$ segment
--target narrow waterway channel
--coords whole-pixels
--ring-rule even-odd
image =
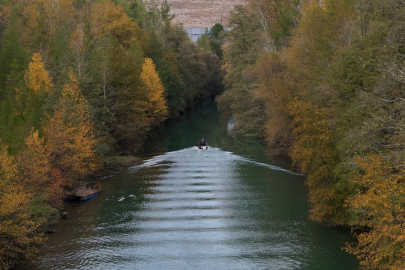
[[[85,203],[73,203],[65,206],[72,218],[55,226],[56,233],[50,235],[43,249],[42,258],[28,269],[263,269],[344,270],[357,269],[358,265],[355,257],[341,250],[345,243],[354,241],[349,231],[326,227],[308,220],[307,188],[303,186],[304,177],[288,170],[288,164],[265,160],[260,142],[251,139],[243,142],[235,142],[227,133],[227,121],[220,118],[214,103],[206,103],[178,121],[176,121],[149,141],[143,163],[128,170],[101,179],[102,187],[101,195]],[[208,151],[195,150],[192,146],[203,136],[210,146]]]

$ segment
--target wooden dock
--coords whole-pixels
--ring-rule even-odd
[[[101,184],[97,182],[83,182],[80,186],[73,190],[69,192],[66,192],[64,198],[66,200],[75,200],[86,201],[92,198],[98,196],[101,190]]]

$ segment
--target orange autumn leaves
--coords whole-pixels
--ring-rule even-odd
[[[34,131],[27,139],[26,144],[30,146],[37,145],[38,149],[29,153],[23,152],[21,161],[26,178],[43,179],[52,171],[70,187],[74,187],[77,181],[88,175],[101,167],[101,162],[95,150],[97,142],[94,126],[90,118],[87,101],[81,93],[79,84],[71,68],[68,75],[69,78],[63,89],[53,114],[45,123],[44,130],[44,138],[38,138],[38,132]],[[149,125],[156,125],[165,120],[168,114],[163,85],[153,62],[151,58],[146,58],[142,66],[141,78],[147,89],[148,97],[146,108]],[[53,85],[39,53],[35,53],[25,75],[25,84],[36,93],[42,88],[48,93]],[[30,155],[36,162],[30,163],[26,161]],[[40,185],[44,183],[37,183],[33,185]],[[37,156],[41,153],[41,157]]]
[[[55,106],[53,115],[44,120],[43,137],[40,137],[37,130],[32,129],[25,139],[25,144],[15,157],[8,154],[8,146],[0,142],[0,236],[0,269],[7,269],[13,266],[23,254],[27,259],[33,259],[38,251],[36,245],[43,241],[41,226],[46,223],[52,223],[47,219],[51,218],[53,212],[58,212],[54,208],[61,210],[63,193],[65,188],[74,188],[79,180],[101,167],[101,163],[96,153],[96,139],[86,100],[81,94],[78,82],[73,74],[72,70],[69,70],[69,78]],[[45,89],[53,87],[50,78],[38,53],[35,53],[26,73],[25,80],[27,87],[37,94],[40,89]],[[43,210],[35,212],[31,205],[35,205],[34,209],[39,207]]]
[[[32,169],[27,171],[32,171],[36,168],[48,168],[58,168],[62,173],[64,180],[65,178],[69,187],[75,186],[75,181],[79,180],[98,168],[100,163],[95,152],[96,142],[93,125],[90,118],[86,99],[82,96],[79,88],[79,84],[71,68],[68,73],[69,78],[68,82],[64,87],[58,103],[56,104],[54,113],[46,122],[44,130],[46,143],[46,149],[47,157],[44,152],[41,160],[49,160],[49,166],[37,166],[31,165]],[[26,72],[25,81],[29,88],[37,92],[42,86],[48,93],[52,85],[51,80],[48,73],[45,69],[39,53],[35,53],[30,64]],[[38,137],[38,132],[33,134]]]
[[[347,200],[347,206],[352,208],[354,213],[359,216],[358,225],[372,230],[362,232],[357,235],[358,245],[348,245],[346,250],[358,256],[361,261],[361,265],[366,269],[392,269],[399,270],[405,268],[405,205],[404,201],[405,195],[405,171],[403,167],[392,167],[388,161],[384,160],[381,155],[375,154],[365,158],[356,157],[356,161],[361,168],[361,172],[355,177],[354,182],[357,186],[356,193]]]
[[[142,69],[141,77],[147,88],[149,96],[148,111],[148,117],[152,124],[157,124],[161,122],[166,118],[168,113],[165,99],[163,95],[165,90],[160,78],[159,77],[152,59],[146,58],[144,63]]]
[[[65,86],[54,114],[49,120],[44,129],[48,149],[53,167],[61,170],[64,180],[65,178],[69,187],[75,187],[77,181],[88,175],[100,167],[100,161],[97,156],[95,149],[97,141],[94,132],[94,128],[89,113],[86,100],[81,94],[78,83],[71,69],[69,72],[69,81]]]
[[[24,78],[25,82],[29,88],[33,90],[34,92],[38,92],[42,87],[44,91],[48,93],[50,92],[53,85],[48,71],[45,70],[44,64],[39,53],[35,53],[32,58],[32,62],[30,62]]]
[[[51,192],[48,195],[53,198],[55,194],[61,194],[61,189],[65,186],[72,188],[76,186],[77,181],[90,174],[101,166],[101,162],[96,153],[96,139],[93,126],[88,109],[87,101],[81,94],[78,82],[74,75],[72,70],[69,70],[69,78],[62,91],[59,101],[54,105],[54,114],[47,119],[43,119],[44,123],[44,134],[43,139],[39,137],[38,131],[33,129],[25,141],[25,145],[18,156],[17,162],[20,169],[21,177],[25,181],[22,185],[26,190],[33,194],[40,194],[46,186],[52,186]],[[25,76],[25,82],[29,89],[36,93],[41,89],[50,92],[53,85],[48,73],[45,69],[39,53],[35,53],[29,66]],[[52,199],[53,206],[60,206],[61,195],[58,200]],[[59,183],[55,185],[54,181]]]
[[[15,158],[7,154],[7,146],[0,141],[0,231],[0,262],[0,269],[7,269],[15,264],[19,260],[19,255],[23,253],[27,259],[33,259],[38,252],[36,245],[42,242],[41,236],[42,234],[39,229],[40,224],[31,220],[28,210],[29,205],[32,194],[26,191],[24,187],[21,183],[21,179],[17,163]]]
[[[105,33],[107,32],[117,39],[117,40],[127,48],[129,46],[133,39],[139,39],[138,37],[142,35],[142,31],[137,24],[133,22],[131,18],[126,14],[122,6],[117,6],[111,1],[105,1],[103,2],[95,2],[92,6],[92,11],[91,18],[93,26],[91,30],[91,34],[95,37],[100,40],[104,37]]]

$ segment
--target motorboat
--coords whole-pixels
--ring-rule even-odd
[[[194,149],[199,150],[207,150],[208,148],[207,144],[206,146],[194,146]]]

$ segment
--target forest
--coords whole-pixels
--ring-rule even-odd
[[[245,6],[238,6],[231,12],[230,31],[224,32],[214,27],[216,33],[208,33],[196,45],[191,42],[181,26],[171,24],[170,6],[165,2],[134,0],[0,0],[0,269],[14,268],[22,259],[34,260],[45,237],[44,231],[59,220],[64,190],[73,188],[83,179],[101,169],[110,157],[135,155],[149,134],[170,119],[182,114],[196,102],[217,96],[218,107],[227,115],[234,117],[237,136],[259,136],[265,141],[269,155],[290,158],[296,170],[306,175],[306,184],[309,190],[310,220],[334,226],[351,227],[355,240],[342,248],[358,257],[361,269],[405,269],[405,152],[405,2],[401,0],[248,0]]]
[[[112,157],[125,157],[137,153],[150,132],[159,128],[164,122],[182,114],[196,102],[216,96],[223,91],[222,83],[224,72],[217,56],[202,49],[191,41],[181,25],[171,24],[170,6],[166,1],[102,0],[0,0],[0,269],[12,269],[22,260],[34,260],[45,237],[44,233],[49,226],[58,222],[64,191],[75,188],[79,182],[102,168],[106,160]]]
[[[290,157],[295,169],[307,175],[306,184],[309,189],[310,219],[334,226],[351,227],[356,240],[342,248],[358,257],[361,269],[405,269],[405,170],[404,153],[405,131],[405,2],[401,0],[248,0],[246,6],[236,6],[231,15],[230,26],[232,30],[224,35],[228,43],[224,50],[224,61],[228,72],[225,78],[226,91],[217,98],[220,109],[234,117],[236,130],[240,136],[255,135],[264,137],[269,155]]]

